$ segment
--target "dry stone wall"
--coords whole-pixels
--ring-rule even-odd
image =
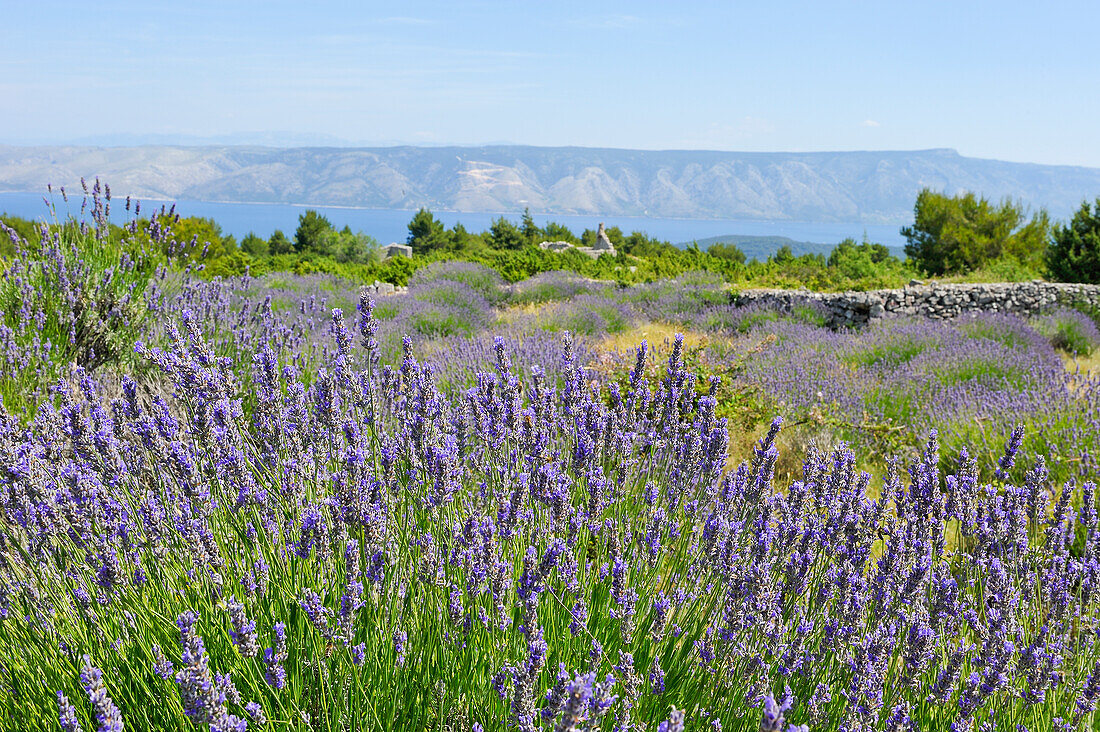
[[[788,311],[799,306],[817,306],[825,311],[828,325],[835,327],[857,326],[891,315],[920,315],[933,319],[950,319],[966,313],[983,311],[1004,312],[1031,315],[1048,310],[1056,305],[1086,304],[1100,307],[1100,285],[1090,285],[1033,281],[1024,283],[930,284],[913,283],[901,289],[861,292],[817,293],[801,290],[746,290],[735,295],[734,302],[740,306],[757,305]]]

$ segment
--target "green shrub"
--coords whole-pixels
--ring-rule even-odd
[[[1050,230],[1049,216],[1042,209],[1028,221],[1024,207],[1009,200],[996,204],[968,192],[954,197],[926,188],[919,193],[914,209],[914,224],[901,230],[908,241],[905,248],[906,253],[920,269],[934,275],[971,272],[993,261],[1010,257],[1035,267],[1039,264]]]
[[[1083,202],[1068,224],[1056,226],[1050,243],[1046,252],[1046,265],[1053,279],[1067,282],[1100,283],[1100,196],[1091,209],[1087,201]]]

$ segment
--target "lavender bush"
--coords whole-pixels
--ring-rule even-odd
[[[80,218],[59,218],[52,200],[47,200],[52,222],[41,224],[37,241],[30,243],[0,223],[0,234],[9,238],[15,253],[4,265],[0,283],[0,397],[10,411],[31,411],[45,395],[43,391],[60,377],[71,363],[89,370],[130,361],[134,337],[141,332],[161,291],[150,286],[164,262],[161,247],[169,246],[171,215],[159,211],[140,229],[136,217],[122,231],[112,230],[107,221],[112,203],[110,189],[96,180],[90,188],[84,181]],[[60,194],[67,205],[69,197],[62,188]],[[126,210],[131,211],[131,200],[126,199]],[[139,205],[131,212],[137,216]]]
[[[991,462],[1015,424],[1028,424],[1029,447],[1050,457],[1055,475],[1063,479],[1090,474],[1095,470],[1093,455],[1100,440],[1100,426],[1092,415],[1100,383],[1093,374],[1068,372],[1050,343],[1016,316],[984,314],[948,322],[898,318],[877,322],[862,330],[836,332],[792,322],[777,322],[767,327],[772,344],[742,361],[741,375],[772,398],[781,412],[799,422],[832,424],[843,437],[866,449],[911,452],[919,447],[913,436],[937,428],[952,457],[965,448]]]
[[[371,303],[362,302],[355,338],[337,311],[330,318],[334,350],[309,380],[262,345],[253,357],[253,408],[246,414],[231,359],[217,357],[192,312],[166,331],[168,346],[139,348],[171,388],[147,402],[128,380],[118,398],[106,402],[88,374],[42,407],[30,428],[0,424],[2,535],[0,605],[0,729],[171,729],[727,729],[1085,729],[1093,724],[1100,677],[1096,620],[1100,541],[1094,483],[1052,483],[1044,460],[1021,449],[1023,434],[1014,430],[989,473],[963,453],[944,474],[935,432],[905,472],[896,463],[875,487],[849,448],[808,452],[798,480],[776,485],[778,419],[742,464],[727,469],[728,427],[716,414],[715,383],[697,385],[678,340],[659,378],[648,379],[644,343],[623,388],[601,382],[579,366],[568,340],[560,354],[561,384],[516,370],[502,341],[472,388],[448,395],[438,391],[435,370],[416,361],[409,341],[399,365],[380,360]]]
[[[639,323],[642,317],[635,309],[611,296],[583,294],[570,300],[545,303],[535,312],[525,314],[513,319],[514,326],[527,331],[544,330],[554,332],[563,332],[598,337],[620,333]]]
[[[1089,356],[1100,344],[1100,332],[1095,321],[1085,313],[1067,308],[1060,308],[1052,312],[1038,317],[1033,320],[1035,330],[1049,339],[1054,347],[1072,355]]]
[[[476,292],[489,303],[497,303],[506,297],[503,280],[497,272],[483,265],[475,263],[455,261],[437,262],[417,270],[409,280],[409,288],[414,291],[428,285],[442,281],[462,283]]]
[[[573,272],[561,271],[553,271],[539,274],[510,286],[508,299],[512,304],[525,305],[542,303],[552,301],[570,300],[582,294],[595,294],[612,290],[611,284],[587,279]]]
[[[744,334],[754,330],[763,330],[780,321],[785,321],[808,324],[823,328],[826,323],[826,314],[824,309],[810,305],[797,306],[786,312],[755,303],[750,305],[740,306],[725,304],[713,305],[688,311],[683,323],[700,332],[729,335]]]

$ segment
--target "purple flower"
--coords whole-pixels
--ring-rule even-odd
[[[152,652],[154,659],[154,672],[164,680],[171,680],[174,671],[172,663],[166,658],[158,645],[152,645]]]
[[[265,679],[269,685],[278,690],[282,690],[286,684],[286,672],[284,666],[288,658],[288,653],[286,639],[286,623],[276,622],[273,629],[275,640],[274,646],[266,648],[263,655],[265,667]]]
[[[670,713],[668,720],[660,723],[657,728],[658,732],[684,732],[685,726],[685,712],[676,709],[674,706]]]
[[[1009,477],[1009,472],[1015,463],[1017,453],[1022,445],[1024,433],[1022,426],[1016,426],[1012,431],[1008,441],[1005,446],[1005,451],[998,463],[998,468],[996,472],[996,476],[999,480],[1006,481]]]
[[[666,673],[661,667],[659,657],[655,656],[653,662],[650,672],[649,677],[652,693],[656,695],[664,694],[665,689],[665,679]]]
[[[102,670],[92,665],[89,655],[83,655],[83,665],[80,675],[80,681],[91,702],[98,725],[98,732],[123,732],[124,727],[120,711],[108,694],[103,679]]]
[[[177,619],[183,650],[180,667],[175,678],[180,691],[185,714],[196,724],[205,725],[218,730],[243,730],[246,723],[228,712],[226,708],[227,695],[239,697],[228,676],[216,678],[210,668],[202,637],[196,632],[197,616],[193,611],[187,611]]]
[[[243,656],[247,658],[255,657],[259,652],[256,633],[256,621],[249,620],[245,613],[244,605],[236,601],[236,597],[231,597],[227,603],[228,611],[232,628],[230,634],[234,643],[240,650]]]
[[[70,701],[62,691],[57,692],[59,722],[61,729],[65,732],[83,732],[82,727],[76,715],[76,710]]]
[[[245,708],[251,719],[256,725],[261,727],[266,726],[267,720],[262,707],[258,702],[250,702],[245,705]]]
[[[393,632],[392,637],[396,658],[396,666],[400,667],[404,666],[406,657],[406,645],[408,637],[405,631],[398,629]]]
[[[299,601],[300,607],[304,610],[308,618],[315,628],[321,633],[323,637],[328,638],[332,636],[332,629],[329,625],[328,619],[333,614],[332,610],[325,605],[321,595],[310,589],[303,587]]]

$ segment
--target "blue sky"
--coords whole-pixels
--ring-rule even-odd
[[[1100,166],[1100,52],[1094,36],[1100,24],[1100,3],[1092,2],[689,2],[308,2],[204,0],[181,2],[31,2],[0,0],[6,31],[0,35],[0,143],[51,143],[141,135],[294,139],[284,134],[264,138],[255,132],[295,133],[305,142],[472,144],[495,142],[664,149],[687,148],[757,151],[954,148],[966,155],[1021,161]]]

